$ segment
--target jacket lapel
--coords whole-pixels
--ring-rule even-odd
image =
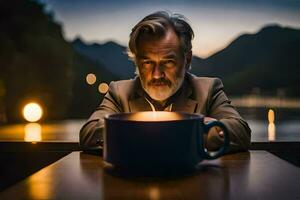
[[[144,97],[138,97],[138,98],[130,100],[129,101],[130,112],[149,111],[152,111],[151,107],[147,101],[146,101]]]
[[[197,106],[197,102],[194,100],[190,99],[186,99],[184,100],[179,102],[175,102],[173,107],[173,111],[177,111],[189,113],[195,113]]]
[[[150,104],[148,103],[144,97],[144,92],[140,83],[140,81],[138,77],[136,77],[135,82],[135,89],[134,94],[129,100],[129,106],[130,112],[150,111],[152,111]]]
[[[192,93],[193,93],[188,81],[186,80],[183,86],[183,90],[181,95],[176,99],[173,105],[173,111],[177,111],[189,113],[193,113],[196,111],[198,102],[192,99]]]
[[[197,101],[196,101],[192,99],[193,93],[192,89],[191,88],[191,84],[187,76],[185,82],[184,80],[183,90],[181,94],[174,100],[172,108],[172,111],[177,111],[189,113],[195,113],[198,104]],[[151,107],[144,97],[142,88],[139,82],[137,82],[137,85],[135,93],[134,98],[130,99],[129,102],[130,112],[148,111],[152,111]]]

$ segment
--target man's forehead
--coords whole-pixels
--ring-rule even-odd
[[[139,57],[144,57],[149,56],[153,54],[159,54],[165,56],[171,57],[172,56],[176,56],[176,54],[178,51],[177,47],[176,45],[172,46],[157,46],[153,45],[146,48],[141,48],[143,49],[138,50],[137,55]]]
[[[178,57],[178,53],[177,55],[176,51],[172,50],[157,50],[157,49],[154,51],[141,51],[137,53],[137,58],[142,59],[147,59],[157,55],[158,53],[161,57],[166,58],[174,58]]]
[[[179,40],[177,36],[174,32],[175,31],[169,31],[163,36],[158,38],[156,37],[152,37],[154,38],[149,37],[141,38],[137,50],[137,56],[144,56],[150,54],[162,54],[166,56],[172,56],[177,54],[175,53],[179,50],[180,44]]]

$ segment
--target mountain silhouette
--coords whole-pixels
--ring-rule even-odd
[[[278,25],[270,25],[263,28],[255,34],[243,34],[236,39],[224,49],[205,59],[201,60],[193,65],[192,72],[199,76],[216,76],[222,78],[229,93],[237,95],[251,92],[253,88],[258,88],[263,92],[274,95],[279,90],[289,96],[300,96],[300,91],[298,88],[298,75],[300,71],[299,65],[300,39],[300,30],[286,27],[282,27]]]
[[[261,93],[272,95],[276,95],[280,90],[282,94],[289,96],[300,96],[300,91],[298,88],[298,75],[300,72],[298,55],[300,51],[300,30],[298,29],[273,24],[264,27],[256,33],[250,34],[243,34],[231,42],[227,47],[220,51],[205,59],[193,56],[191,72],[199,76],[209,76],[220,77],[223,81],[226,90],[229,94],[236,95],[248,94],[258,88]],[[132,78],[134,75],[134,66],[125,53],[127,48],[114,42],[108,42],[104,44],[99,44],[95,43],[88,45],[79,38],[71,42],[75,50],[79,53],[90,59],[99,63],[112,73],[120,77],[120,79]]]
[[[129,60],[125,50],[127,48],[112,41],[102,44],[92,43],[94,44],[87,44],[80,39],[81,38],[76,38],[72,43],[74,50],[80,54],[81,54],[95,62],[99,63],[112,73],[118,75],[120,79],[124,79],[133,78],[135,69],[133,62]]]

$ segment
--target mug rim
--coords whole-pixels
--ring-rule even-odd
[[[152,123],[169,122],[186,121],[199,119],[203,119],[204,117],[204,115],[196,113],[191,113],[176,111],[142,111],[138,112],[134,112],[118,113],[108,114],[104,116],[105,121],[106,120],[113,121],[133,122],[138,123],[136,122],[148,123]],[[140,120],[129,119],[128,116],[133,115],[139,113],[153,113],[151,112],[164,113],[175,113],[179,115],[180,115],[181,119],[160,120],[156,121],[146,120],[138,119]]]

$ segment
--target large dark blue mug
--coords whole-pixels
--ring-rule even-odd
[[[219,157],[225,153],[229,143],[229,136],[228,131],[222,122],[218,121],[212,121],[204,124],[204,115],[175,112],[139,112],[137,113],[127,113],[113,114],[105,117],[104,148],[103,153],[105,164],[121,169],[157,170],[192,169],[200,162],[205,159],[214,159]],[[204,135],[208,133],[211,128],[216,126],[221,128],[224,134],[224,141],[223,145],[218,151],[212,152],[207,151],[204,145]]]

